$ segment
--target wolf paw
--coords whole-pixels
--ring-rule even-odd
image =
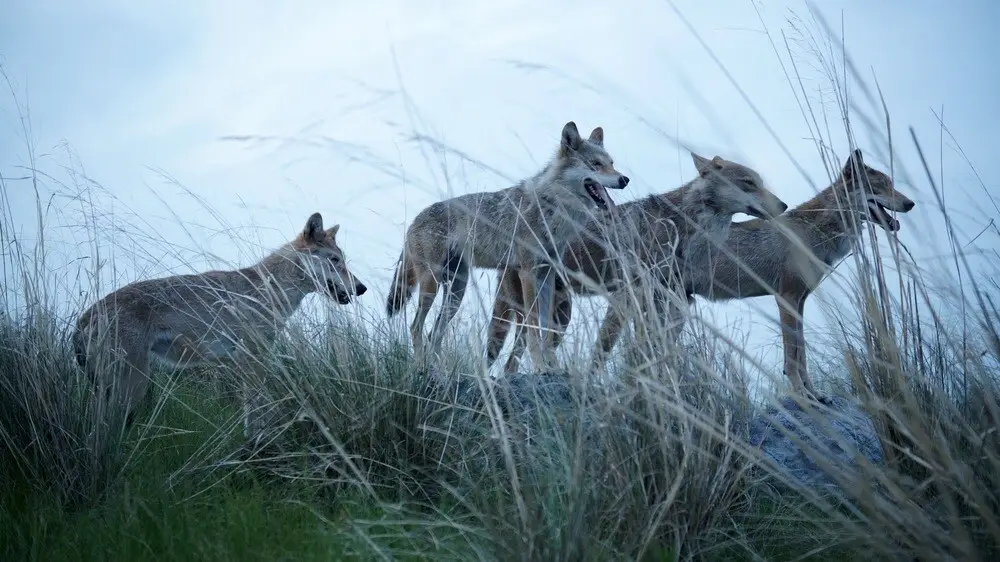
[[[825,394],[814,391],[814,390],[803,389],[798,392],[802,397],[811,402],[822,404],[828,406],[834,404],[831,398]]]

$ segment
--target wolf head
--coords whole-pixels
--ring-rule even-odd
[[[615,169],[613,160],[604,147],[604,133],[601,127],[595,128],[587,139],[582,138],[575,123],[570,121],[562,128],[560,146],[551,170],[557,181],[565,181],[573,187],[580,185],[596,207],[602,210],[608,210],[615,205],[606,190],[611,189],[623,189],[629,184],[629,178]]]
[[[855,149],[846,162],[836,183],[839,205],[848,205],[851,210],[860,211],[864,219],[870,221],[891,232],[900,229],[899,221],[889,216],[888,211],[908,212],[915,206],[914,202],[894,189],[893,180],[886,174],[865,164],[860,149]]]
[[[703,191],[706,202],[720,212],[730,214],[743,213],[763,219],[769,219],[781,214],[787,209],[787,205],[763,186],[763,182],[759,174],[749,167],[716,156],[710,160],[692,152],[691,155],[700,177],[704,183]]]
[[[353,296],[361,296],[367,291],[367,287],[355,278],[348,269],[343,254],[336,241],[335,236],[339,229],[339,224],[324,231],[321,213],[314,213],[309,217],[302,232],[293,245],[297,251],[299,264],[308,277],[315,281],[316,285],[330,296],[335,297],[340,304],[348,304]]]

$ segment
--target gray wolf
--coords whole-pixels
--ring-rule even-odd
[[[766,220],[787,210],[787,205],[765,188],[759,174],[750,168],[717,156],[710,160],[691,152],[698,176],[678,189],[620,205],[613,220],[622,222],[611,234],[598,218],[589,224],[585,235],[576,238],[564,253],[562,263],[566,269],[565,279],[557,279],[553,319],[555,347],[571,316],[570,290],[582,295],[609,294],[611,302],[601,330],[595,360],[614,346],[622,320],[628,290],[638,279],[629,270],[652,274],[658,295],[654,301],[659,313],[663,313],[670,295],[684,292],[680,280],[705,275],[706,263],[715,247],[725,240],[734,214],[740,211]],[[523,301],[518,300],[520,279],[505,271],[501,277],[490,326],[487,347],[487,364],[491,365],[497,357],[511,324],[517,325],[524,320]],[[509,373],[517,368],[518,359],[524,348],[523,330],[518,327],[513,351],[505,369]],[[674,307],[672,314],[676,330],[680,312]]]
[[[308,294],[318,292],[333,298],[340,304],[349,304],[354,297],[363,295],[368,288],[351,274],[336,239],[339,224],[324,231],[322,215],[313,213],[299,236],[248,268],[167,277],[134,282],[107,295],[81,314],[72,337],[78,361],[99,388],[108,382],[107,389],[117,386],[131,422],[136,407],[148,392],[151,358],[170,367],[184,367],[240,358],[242,354],[255,353],[259,347],[273,341],[289,318]],[[121,369],[111,369],[111,359],[116,356],[125,361]]]
[[[878,225],[888,232],[897,232],[900,226],[898,220],[890,216],[889,211],[906,213],[913,209],[915,203],[895,189],[892,179],[883,172],[866,165],[861,150],[855,149],[849,156],[835,181],[812,198],[771,222],[752,220],[734,224],[725,245],[727,251],[715,261],[713,275],[699,279],[687,286],[688,293],[701,295],[713,301],[775,295],[779,310],[784,356],[784,372],[791,382],[793,391],[806,398],[826,402],[826,398],[817,393],[807,372],[804,331],[804,305],[807,298],[836,265],[854,250],[860,239],[865,222]]]
[[[409,226],[388,297],[386,310],[390,318],[405,306],[419,284],[418,308],[410,329],[414,351],[424,350],[423,325],[440,287],[444,285],[444,303],[428,337],[432,350],[439,347],[446,328],[463,300],[471,267],[517,271],[536,280],[527,289],[533,292],[522,296],[530,304],[536,304],[542,318],[548,318],[552,291],[551,263],[558,260],[568,240],[597,212],[608,212],[615,206],[605,188],[624,189],[630,180],[615,169],[613,160],[604,147],[604,133],[601,127],[595,128],[587,139],[582,138],[575,123],[571,121],[563,127],[558,151],[542,170],[512,187],[499,191],[467,194],[435,203],[422,210]]]

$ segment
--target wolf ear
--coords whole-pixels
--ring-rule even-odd
[[[856,172],[864,168],[864,163],[862,153],[860,149],[855,149],[848,158],[842,171],[842,176],[845,178],[851,178],[855,176]]]
[[[561,137],[561,149],[564,151],[574,151],[578,150],[582,142],[582,139],[578,130],[577,125],[572,121],[567,122],[562,130]]]
[[[340,226],[341,225],[337,224],[332,227],[326,231],[326,235],[331,239],[335,238],[336,235],[339,230]]]
[[[312,214],[307,221],[302,234],[304,239],[311,241],[315,241],[321,238],[323,231],[323,220],[321,214],[317,212]]]
[[[723,169],[723,160],[717,156],[710,160],[691,151],[691,155],[696,169],[701,176],[706,176],[714,170]]]
[[[603,127],[596,127],[591,133],[588,140],[598,145],[603,147],[604,137]]]

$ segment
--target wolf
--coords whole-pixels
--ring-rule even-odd
[[[778,306],[784,356],[784,371],[794,392],[807,399],[827,403],[827,398],[816,391],[807,371],[804,329],[804,306],[807,298],[841,260],[854,251],[861,238],[865,222],[877,225],[889,233],[897,232],[901,225],[889,212],[907,213],[914,208],[915,202],[896,190],[892,178],[885,173],[866,164],[859,148],[851,152],[835,181],[811,199],[788,211],[776,221],[767,222],[752,220],[733,224],[722,255],[717,259],[711,276],[697,279],[686,287],[687,293],[700,295],[712,301],[720,301],[774,295]]]
[[[725,240],[734,214],[742,212],[767,220],[784,212],[788,206],[764,187],[764,182],[755,170],[719,156],[709,159],[692,152],[691,156],[698,174],[696,178],[677,189],[619,205],[615,218],[624,224],[611,233],[599,219],[591,220],[583,236],[576,237],[564,253],[562,263],[567,273],[556,282],[552,324],[555,348],[571,316],[570,290],[582,295],[609,294],[612,302],[602,328],[595,359],[613,347],[622,318],[621,308],[628,288],[638,280],[629,269],[652,273],[658,294],[654,301],[659,312],[664,313],[671,295],[685,294],[678,278],[704,276],[705,263],[713,248]],[[524,348],[523,330],[519,325],[524,319],[521,280],[509,272],[503,272],[494,305],[487,344],[487,366],[496,360],[511,325],[518,326],[514,348],[505,368],[506,372],[514,372]],[[671,313],[676,331],[680,312],[675,305]]]
[[[235,270],[213,271],[138,281],[127,285],[105,296],[81,314],[72,335],[77,361],[86,370],[97,387],[118,387],[130,426],[136,408],[146,395],[149,387],[151,360],[173,367],[191,367],[209,363],[247,359],[275,339],[286,322],[308,294],[318,292],[333,298],[340,304],[347,304],[367,291],[367,287],[349,271],[344,255],[336,240],[339,224],[324,231],[321,213],[313,213],[297,237],[250,267]],[[109,369],[113,355],[125,360],[121,369]]]
[[[444,285],[443,305],[428,337],[431,350],[439,348],[446,327],[453,318],[463,300],[471,267],[518,271],[520,275],[533,278],[522,298],[530,304],[536,304],[542,319],[550,316],[552,266],[573,234],[582,228],[594,213],[611,212],[615,206],[606,189],[625,189],[630,179],[615,168],[614,161],[604,146],[604,130],[596,127],[587,139],[582,138],[575,122],[564,124],[558,151],[542,170],[514,186],[500,191],[472,193],[432,204],[420,212],[409,226],[388,295],[386,309],[390,318],[403,308],[419,284],[418,308],[410,328],[412,343],[416,352],[424,351],[423,324],[440,287]]]

